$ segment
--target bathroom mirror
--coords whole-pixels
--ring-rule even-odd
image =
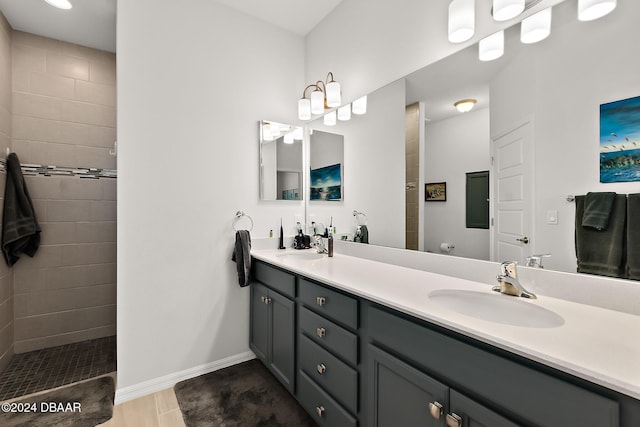
[[[519,40],[520,24],[506,31],[505,56],[491,62],[479,62],[476,44],[378,90],[369,95],[370,107],[367,116],[377,108],[385,110],[373,120],[338,123],[334,130],[345,135],[345,162],[360,173],[348,175],[350,201],[355,196],[356,202],[323,213],[311,204],[308,211],[321,217],[339,217],[345,230],[352,230],[355,224],[351,212],[355,209],[367,214],[370,243],[405,249],[405,164],[405,106],[417,102],[423,103],[425,151],[420,160],[425,182],[447,182],[447,201],[437,203],[424,202],[423,232],[426,250],[440,253],[439,246],[428,247],[427,243],[433,236],[433,243],[454,243],[450,255],[490,259],[491,232],[508,226],[507,215],[497,215],[492,204],[490,230],[465,228],[464,187],[465,173],[485,170],[496,171],[491,158],[491,145],[509,130],[523,123],[530,123],[533,137],[531,187],[526,196],[533,202],[527,209],[532,225],[526,235],[531,253],[552,253],[544,262],[544,268],[576,273],[574,238],[575,205],[566,197],[591,191],[639,192],[639,182],[607,184],[599,183],[600,104],[640,95],[637,72],[640,67],[640,57],[632,54],[640,29],[634,22],[634,17],[640,16],[640,2],[620,2],[612,13],[596,21],[582,23],[576,19],[576,1],[570,0],[554,6],[551,33],[547,39],[532,45],[524,45]],[[479,99],[473,111],[464,114],[454,111],[453,102],[465,98]],[[481,255],[474,255],[469,247],[481,242],[485,249]],[[352,196],[351,186],[358,188]]]
[[[272,121],[259,121],[259,128],[260,159],[259,184],[261,200],[302,200],[303,178],[303,151],[302,146],[303,128]]]

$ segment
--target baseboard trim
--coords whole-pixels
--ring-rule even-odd
[[[122,403],[172,387],[178,382],[192,378],[234,365],[257,358],[253,352],[249,351],[219,360],[160,377],[116,390],[115,399],[115,404]]]

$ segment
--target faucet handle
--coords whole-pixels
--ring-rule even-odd
[[[501,274],[504,276],[515,278],[517,277],[517,262],[515,261],[504,261],[506,262],[502,262],[500,267],[501,269]]]

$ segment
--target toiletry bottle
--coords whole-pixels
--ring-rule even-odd
[[[328,250],[328,257],[333,257],[333,253],[334,249],[333,250],[334,242],[333,235],[332,231],[329,231],[328,236],[328,244],[327,242]]]
[[[354,238],[354,242],[360,243],[362,238],[362,235],[361,226],[357,226],[357,229]]]

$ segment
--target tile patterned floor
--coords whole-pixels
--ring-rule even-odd
[[[60,346],[14,355],[8,367],[0,376],[0,401],[7,400],[105,374],[116,371],[116,341],[115,336],[107,337]]]

